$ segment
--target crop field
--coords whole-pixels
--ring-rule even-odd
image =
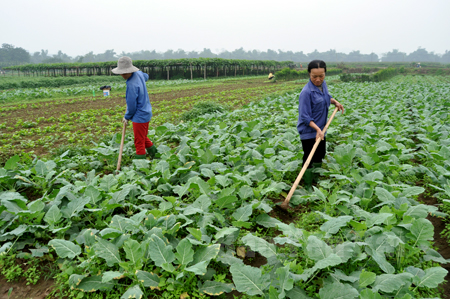
[[[99,88],[91,85],[71,88],[69,93],[66,88],[34,89],[22,89],[7,91],[2,94],[7,104],[0,108],[1,119],[0,124],[0,149],[3,156],[10,156],[17,153],[33,151],[37,155],[45,154],[56,147],[71,145],[92,145],[92,141],[100,140],[106,135],[121,131],[121,119],[126,109],[125,96],[125,83],[112,83],[112,97],[103,97],[100,90],[95,97],[92,91]],[[242,80],[229,79],[193,81],[185,80],[148,82],[149,93],[154,112],[151,125],[156,127],[166,122],[176,123],[183,112],[190,110],[195,103],[207,101],[224,104],[231,108],[236,108],[272,93],[281,93],[301,88],[306,81],[302,80],[275,84],[264,83],[264,77],[255,77]],[[49,99],[50,95],[54,95],[55,99]],[[73,97],[77,94],[81,96]]]
[[[158,145],[157,160],[124,160],[121,171],[113,172],[119,150],[121,119],[125,108],[123,93],[108,98],[87,96],[27,101],[2,106],[2,152],[8,151],[8,157],[0,171],[0,296],[7,298],[218,298],[270,299],[335,298],[449,298],[448,267],[450,261],[449,230],[446,218],[450,208],[450,77],[424,76],[396,76],[386,82],[370,83],[342,83],[328,77],[330,93],[345,106],[345,114],[336,116],[327,133],[327,155],[320,170],[320,178],[310,193],[300,187],[295,191],[288,213],[276,208],[284,199],[300,170],[303,153],[296,128],[299,92],[305,81],[292,81],[269,84],[253,79],[156,87],[149,90],[154,113],[148,136]],[[181,114],[203,100],[229,105],[228,111],[200,115],[188,121],[180,121]],[[124,157],[134,154],[133,134],[126,134]],[[87,145],[92,139],[97,143],[88,150],[67,145]],[[33,157],[30,150],[48,157]],[[65,149],[49,153],[57,147]]]

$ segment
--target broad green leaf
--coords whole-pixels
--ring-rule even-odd
[[[114,279],[118,279],[124,277],[122,272],[114,271],[107,271],[102,274],[102,282],[108,282]]]
[[[281,291],[279,297],[281,299],[285,297],[285,291],[289,291],[293,288],[294,280],[290,277],[289,266],[288,264],[287,266],[278,268],[276,271],[277,277]]]
[[[303,231],[295,226],[293,222],[288,225],[284,223],[280,222],[278,225],[278,229],[282,231],[284,235],[285,235],[295,240],[299,240],[303,238]]]
[[[217,240],[233,233],[240,230],[238,229],[240,228],[230,227],[225,227],[227,228],[222,228],[222,229],[218,231],[214,237]]]
[[[361,291],[360,296],[361,299],[383,299],[383,297],[377,292],[373,292],[372,290],[368,289],[363,289],[365,290]]]
[[[264,240],[258,237],[254,236],[250,233],[249,233],[244,237],[242,238],[242,242],[246,245],[250,247],[253,251],[259,252],[263,257],[269,258],[273,257],[277,255],[276,248],[275,244],[271,244]]]
[[[155,274],[144,271],[142,271],[138,270],[137,272],[136,270],[136,275],[139,282],[143,284],[144,287],[148,287],[152,289],[152,290],[158,287],[160,282],[160,278]]]
[[[363,179],[365,181],[370,181],[381,180],[385,177],[384,176],[380,171],[376,171],[369,173],[364,176]],[[365,156],[369,159],[371,158],[369,157]],[[372,164],[370,163],[366,163],[370,165]],[[370,162],[370,160],[366,160],[369,162]]]
[[[408,216],[415,218],[426,218],[428,214],[428,210],[429,210],[426,205],[421,204],[414,206],[410,206],[406,212],[404,213],[403,217]]]
[[[204,261],[208,262],[212,259],[216,257],[220,250],[220,244],[216,244],[205,247],[198,248],[194,255],[193,264],[197,264]]]
[[[13,243],[11,242],[7,242],[3,244],[0,248],[0,255],[4,252],[8,252],[6,251],[13,246]]]
[[[9,158],[5,164],[4,168],[7,170],[14,170],[17,166],[17,162],[21,161],[20,160],[20,157],[18,155],[14,155],[16,156],[12,156],[10,159]]]
[[[201,229],[197,229],[189,227],[186,230],[194,236],[197,240],[201,241],[202,235],[201,231],[199,230]]]
[[[64,258],[68,258],[72,259],[81,254],[81,250],[80,246],[75,244],[72,242],[60,239],[52,239],[48,244],[55,250],[59,257]]]
[[[53,225],[57,224],[60,219],[61,219],[62,215],[57,205],[52,205],[44,217],[44,221],[51,225]]]
[[[332,284],[328,284],[319,290],[319,294],[321,299],[349,299],[356,298],[359,296],[359,292],[354,288],[348,284],[343,284],[339,282],[335,282]]]
[[[386,232],[375,234],[366,239],[365,241],[367,245],[378,253],[382,254],[386,252],[390,253],[394,251],[396,246],[392,246],[390,242],[390,237],[387,232]]]
[[[139,242],[136,241],[132,239],[128,239],[128,240],[124,242],[124,244],[123,248],[126,254],[126,258],[137,268],[141,268],[139,267],[142,266],[142,258],[144,257],[144,253],[139,243]]]
[[[375,192],[378,197],[380,201],[385,202],[394,201],[395,199],[395,198],[389,191],[385,189],[380,187],[376,187],[375,190]]]
[[[236,287],[237,291],[251,295],[264,295],[264,291],[267,289],[270,284],[270,276],[267,274],[262,276],[261,269],[241,264],[233,264],[230,268],[230,273],[231,271],[233,281]]]
[[[393,217],[393,214],[389,213],[379,213],[377,214],[372,214],[368,220],[367,218],[366,224],[369,228],[375,225],[379,225],[383,223],[385,223],[385,221],[391,217]]]
[[[425,270],[423,276],[419,277],[414,277],[414,284],[418,287],[438,288],[436,287],[443,282],[448,272],[447,270],[441,267],[433,267]]]
[[[288,244],[293,245],[300,248],[301,246],[302,248],[302,244],[298,243],[287,237],[276,237],[273,239],[275,244],[279,244],[281,245]]]
[[[314,267],[306,269],[301,275],[296,275],[296,281],[301,280],[306,281],[318,270],[338,265],[342,263],[342,259],[338,256],[336,254],[332,253],[327,257],[323,259],[318,261],[314,266]]]
[[[223,188],[227,187],[230,183],[230,181],[226,176],[220,175],[216,175],[215,178],[217,183]]]
[[[129,231],[134,231],[138,225],[136,222],[128,218],[123,217],[118,215],[114,215],[109,225],[110,228],[116,229],[124,233],[131,232]]]
[[[359,281],[359,285],[362,289],[363,288],[375,282],[376,276],[376,274],[372,272],[367,272],[363,270],[361,274],[360,275]]]
[[[356,244],[352,242],[343,242],[345,243],[338,244],[333,250],[334,253],[341,258],[343,262],[347,262],[353,255]]]
[[[100,180],[100,187],[103,191],[110,192],[113,188],[118,182],[118,180],[116,180],[113,174],[108,174],[110,175],[103,176]]]
[[[84,195],[88,197],[89,197],[93,204],[97,203],[102,198],[101,195],[100,191],[96,188],[92,186],[88,186],[85,190]]]
[[[280,296],[283,296],[281,297],[280,298],[284,298],[285,296],[285,294],[283,290],[282,290],[280,295],[278,293],[277,289],[273,286],[270,286],[268,292],[268,294],[266,294],[266,299],[279,299],[279,297]]]
[[[199,288],[200,293],[204,293],[213,296],[218,296],[224,293],[228,293],[234,290],[235,288],[233,284],[231,283],[226,283],[214,281],[205,281],[201,287]]]
[[[391,274],[395,272],[395,268],[388,262],[387,261],[385,256],[384,253],[379,253],[375,250],[374,250],[366,245],[365,250],[370,257],[374,260],[385,273]]]
[[[101,238],[96,238],[97,242],[97,243],[94,244],[93,248],[97,256],[98,256],[106,260],[106,262],[109,267],[113,267],[115,265],[113,264],[118,264],[122,262],[120,258],[119,252],[117,246]]]
[[[428,241],[433,240],[434,232],[434,228],[432,224],[429,220],[421,218],[417,219],[415,219],[410,229],[410,234],[406,235],[409,236],[414,242],[414,246],[418,245],[419,246],[423,245],[427,246],[428,245]]]
[[[250,229],[252,225],[252,222],[238,221],[232,221],[232,225],[239,228],[245,227],[244,228]]]
[[[91,292],[99,290],[104,291],[110,290],[115,286],[115,282],[114,281],[102,282],[102,276],[98,275],[100,276],[92,276],[84,278],[81,281],[76,288],[83,291],[84,292]]]
[[[85,277],[86,279],[86,276],[84,275],[72,274],[69,278],[68,282],[70,287],[73,288],[77,288],[78,286]]]
[[[237,209],[232,215],[232,217],[237,221],[244,221],[242,222],[248,221],[252,213],[252,204],[250,204]]]
[[[206,149],[203,154],[199,156],[200,160],[202,163],[203,164],[209,164],[213,162],[215,158],[214,154],[212,153],[210,149]]]
[[[48,247],[44,247],[46,246],[42,247],[41,247],[37,249],[30,249],[30,250],[32,254],[31,256],[34,257],[43,257],[44,254],[49,252],[49,251]],[[1,250],[0,248],[0,252],[1,254]]]
[[[243,185],[239,190],[238,195],[239,195],[241,199],[245,199],[250,198],[254,195],[253,189],[249,186],[247,185]]]
[[[231,265],[235,263],[239,264],[243,264],[243,260],[236,257],[235,258],[235,254],[230,250],[229,250],[225,252],[222,250],[218,255],[216,258],[216,261],[222,262],[222,263],[227,265]]]
[[[424,192],[426,190],[422,187],[412,186],[413,187],[408,187],[401,192],[399,196],[406,197],[408,198],[409,197],[416,195],[418,195]]]
[[[409,286],[412,282],[412,277],[414,276],[410,273],[404,272],[405,273],[395,274],[382,274],[377,276],[373,285],[373,290],[376,291],[380,290],[387,293],[391,293],[395,291],[400,289],[405,284]]]
[[[185,238],[177,244],[175,256],[178,261],[180,265],[186,265],[190,263],[193,259],[194,254],[194,250],[192,249],[192,245],[189,241],[189,240]]]
[[[119,298],[124,299],[128,299],[133,298],[138,299],[142,299],[143,295],[143,293],[139,286],[140,285],[136,285],[131,287]]]
[[[327,235],[331,234],[331,235],[335,234],[339,232],[340,228],[346,226],[349,221],[353,219],[353,217],[351,216],[340,216],[336,218],[333,218],[324,223],[319,229],[327,233]]]
[[[440,263],[445,264],[450,262],[450,260],[446,259],[443,258],[441,254],[440,254],[436,251],[430,248],[428,248],[423,251],[425,251],[425,255],[423,257],[425,261],[429,261],[430,260]]]
[[[226,196],[216,200],[215,203],[218,207],[220,209],[231,208],[233,207],[233,203],[237,201],[238,200],[236,196]]]
[[[55,162],[51,160],[46,162],[39,160],[36,164],[34,168],[36,172],[36,175],[43,177],[44,177],[57,166]]]
[[[361,271],[356,271],[351,273],[350,276],[346,275],[345,273],[340,270],[336,269],[333,274],[332,272],[330,275],[337,280],[342,281],[352,282],[352,283],[357,281],[359,280],[359,276]]]
[[[299,287],[295,286],[294,288],[286,292],[286,297],[290,299],[311,299],[311,297],[307,296],[304,290],[300,289]]]
[[[90,202],[90,198],[85,196],[86,197],[80,197],[73,200],[64,208],[61,211],[63,215],[67,218],[70,218],[78,215],[84,208],[84,206]]]
[[[27,205],[30,212],[33,213],[39,212],[43,210],[45,208],[45,204],[41,201],[43,200],[35,200]]]
[[[193,207],[204,211],[204,212],[208,212],[209,210],[209,206],[211,205],[211,201],[209,197],[205,195],[201,195],[200,197],[196,199],[192,205]]]
[[[156,266],[160,266],[165,263],[170,263],[174,261],[175,260],[175,256],[173,252],[172,251],[172,246],[170,245],[166,245],[164,241],[159,237],[156,235],[152,235],[151,239],[152,241],[149,246],[149,252],[150,258],[154,261]]]
[[[280,223],[281,223],[280,221],[274,218],[273,218],[266,214],[260,214],[255,220],[257,224],[261,225],[268,228],[275,227]]]
[[[207,269],[208,261],[203,261],[198,263],[184,269],[189,272],[193,272],[194,274],[202,276],[206,274]]]
[[[307,246],[307,251],[308,257],[316,261],[320,261],[320,260],[324,259],[334,252],[333,251],[330,246],[329,246],[323,241],[314,236],[310,236],[308,237]]]
[[[120,190],[116,192],[112,193],[112,198],[109,202],[109,204],[119,204],[125,201],[126,197],[134,188],[135,187],[129,184],[126,184],[121,186],[121,190]]]

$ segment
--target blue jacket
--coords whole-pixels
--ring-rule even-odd
[[[326,124],[330,104],[332,96],[330,95],[325,80],[322,85],[323,91],[322,93],[318,87],[316,87],[310,80],[301,91],[299,98],[299,114],[297,126],[297,129],[300,135],[301,140],[316,138],[316,130],[308,125],[312,120],[322,131]]]
[[[127,110],[124,118],[133,122],[138,123],[145,123],[149,122],[152,116],[152,109],[149,98],[147,90],[145,83],[148,79],[148,75],[140,71],[132,73],[131,77],[127,79],[126,84],[127,85],[126,92],[126,96]]]

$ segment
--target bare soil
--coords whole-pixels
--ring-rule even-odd
[[[4,277],[0,276],[0,299],[43,299],[47,297],[51,291],[55,281],[51,279],[45,280],[42,278],[38,281],[36,285],[26,285],[26,278],[23,277],[20,281],[16,282],[7,282]],[[13,289],[12,290],[9,296],[9,289]]]
[[[450,259],[450,251],[449,240],[441,235],[442,231],[445,229],[446,225],[443,218],[435,217],[430,215],[426,218],[434,225],[434,244],[437,248],[439,253],[446,259]],[[445,278],[445,282],[440,285],[444,292],[444,299],[450,299],[450,264],[441,264],[441,267],[445,268],[448,272]],[[436,197],[428,196],[421,194],[418,199],[425,204],[430,205],[434,205],[438,204]]]

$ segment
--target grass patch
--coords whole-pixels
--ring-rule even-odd
[[[195,104],[191,110],[184,112],[181,116],[181,120],[184,121],[188,121],[196,118],[201,115],[219,112],[224,112],[230,109],[227,106],[223,105],[213,102],[208,101],[206,102],[201,102],[197,104]]]

